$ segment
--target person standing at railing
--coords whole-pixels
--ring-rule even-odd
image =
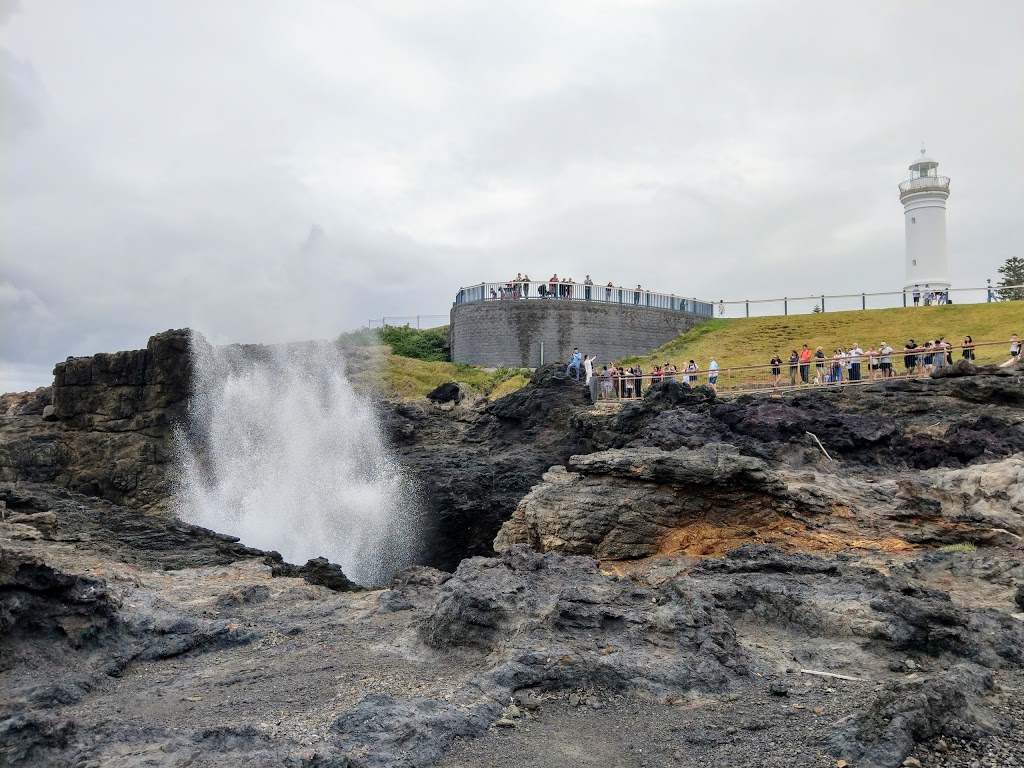
[[[812,354],[807,344],[803,344],[802,347],[799,358],[800,362],[800,371],[801,383],[805,385],[809,383],[809,376],[810,360]]]
[[[881,378],[889,378],[894,376],[894,372],[892,366],[892,356],[895,350],[883,341],[879,347]]]
[[[640,284],[638,284],[635,292],[634,293],[634,305],[639,305],[640,301],[640,297],[642,289]]]
[[[522,279],[521,288],[522,295],[524,299],[529,297],[530,279],[528,275],[524,275]]]
[[[912,296],[913,303],[914,307],[919,306],[921,295],[920,289],[918,285],[915,285],[913,289]]]
[[[609,281],[605,288],[605,301],[610,303],[612,299],[612,294],[613,284]]]
[[[708,368],[708,384],[711,388],[711,389],[717,393],[717,385],[719,366],[715,358],[711,356]],[[772,360],[777,360],[781,363],[777,355]]]
[[[916,366],[916,356],[917,345],[913,339],[910,339],[904,348],[905,350],[904,361],[905,375],[909,377],[912,375]]]
[[[975,361],[975,349],[972,337],[968,334],[963,340],[962,358],[971,361]]]
[[[637,398],[642,397],[643,373],[641,366],[638,364],[634,369],[636,378],[635,385],[635,390]]]
[[[862,372],[861,368],[862,364],[861,359],[865,352],[859,346],[859,342],[854,342],[849,351],[849,361],[850,381],[860,381]]]
[[[1022,344],[1017,334],[1012,334],[1010,341],[1010,358],[1018,361],[1021,356]]]
[[[725,311],[725,307],[724,300],[720,300],[718,304],[718,313],[719,317],[724,316]]]
[[[553,297],[557,297],[558,283],[558,276],[555,272],[549,280],[549,295]]]
[[[835,348],[833,355],[830,374],[827,380],[831,383],[842,383],[842,372],[845,355],[842,348]]]
[[[688,383],[691,388],[696,386],[698,377],[699,368],[694,359],[690,359],[684,370],[688,373],[686,378]]]
[[[608,399],[611,397],[612,387],[611,372],[606,364],[598,376],[599,379],[600,399]]]
[[[586,275],[584,283],[584,295],[585,301],[591,301],[592,297],[592,290],[593,282],[590,276]]]
[[[634,395],[634,373],[632,367],[623,370],[623,393],[625,398],[632,399]]]
[[[818,346],[815,351],[814,356],[816,369],[815,384],[823,384],[825,380],[825,359],[826,357],[822,347]]]
[[[947,355],[948,347],[943,337],[936,340],[933,346],[933,369],[945,368],[947,364]]]
[[[798,367],[799,359],[800,361],[799,353],[794,349],[789,357],[789,369],[790,385],[795,387],[797,382]]]

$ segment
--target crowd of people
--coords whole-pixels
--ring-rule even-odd
[[[924,306],[937,305],[944,305],[949,303],[949,297],[948,290],[936,291],[931,289],[929,284],[925,284],[923,291],[919,285],[915,285],[911,292],[911,296],[914,306],[919,306],[923,302]]]
[[[829,355],[821,345],[812,351],[807,343],[799,350],[793,349],[786,361],[776,352],[764,368],[769,369],[770,386],[774,388],[837,384],[900,377],[927,376],[936,370],[953,364],[955,356],[972,362],[976,356],[976,346],[971,336],[967,334],[960,345],[954,345],[943,336],[922,343],[911,339],[899,350],[882,341],[863,350],[857,341],[847,347],[836,347]],[[711,359],[704,373],[693,358],[680,369],[671,361],[654,367],[648,374],[639,365],[621,366],[611,363],[595,372],[595,358],[575,349],[565,375],[575,374],[576,380],[584,380],[588,387],[593,379],[597,380],[597,400],[642,398],[645,382],[650,385],[666,381],[677,381],[695,388],[702,373],[707,374],[706,383],[717,392],[719,365],[715,358]],[[1010,340],[1010,361],[1020,361],[1024,352],[1024,344],[1015,333]],[[758,371],[760,366],[745,366],[737,371]],[[784,379],[784,369],[788,366],[788,383]]]
[[[614,363],[602,366],[601,370],[595,373],[594,357],[580,352],[578,348],[574,348],[571,360],[566,369],[566,376],[575,374],[576,381],[582,380],[589,386],[596,377],[598,399],[619,399],[638,398],[643,396],[644,381],[651,385],[665,381],[679,381],[692,387],[697,386],[701,370],[694,359],[690,359],[681,370],[673,363],[667,362],[663,365],[655,365],[650,373],[645,373],[639,364],[628,366],[618,366]],[[716,359],[711,357],[707,371],[707,384],[717,391],[719,367]]]
[[[536,286],[537,296],[541,298],[575,299],[584,301],[601,300],[608,302],[617,301],[622,302],[624,297],[618,294],[629,294],[634,304],[647,303],[643,297],[650,293],[639,284],[633,289],[626,289],[609,282],[604,286],[596,286],[589,274],[580,284],[570,277],[559,277],[556,272],[546,281],[541,281]],[[490,298],[499,300],[512,299],[525,299],[530,297],[531,285],[535,283],[528,275],[518,272],[515,277],[505,284],[490,288]]]
[[[884,340],[864,351],[856,341],[850,347],[836,347],[830,355],[820,345],[812,352],[806,343],[801,350],[792,349],[788,360],[789,386],[804,385],[831,384],[890,378],[898,376],[921,376],[930,374],[933,370],[953,363],[954,345],[943,337],[922,343],[910,339],[899,353]],[[963,358],[975,360],[974,344],[970,336],[966,336],[961,347]],[[772,360],[773,386],[779,386],[781,379],[780,361],[777,354]],[[898,364],[900,355],[903,359],[902,369]]]

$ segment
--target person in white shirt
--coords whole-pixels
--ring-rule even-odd
[[[585,374],[585,383],[589,386],[590,382],[593,377],[593,363],[596,357],[588,355],[584,357],[583,363]]]
[[[849,351],[849,367],[850,373],[849,377],[850,381],[860,381],[862,373],[861,364],[861,359],[865,352],[859,347],[859,343],[854,342]]]
[[[893,376],[892,363],[891,357],[894,351],[892,347],[881,341],[879,352],[880,358],[880,369],[882,373],[882,378],[889,378]]]
[[[712,356],[708,368],[708,385],[717,393],[717,385],[716,387],[718,376],[719,366],[716,360]]]

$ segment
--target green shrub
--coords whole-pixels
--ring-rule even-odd
[[[450,349],[447,328],[422,330],[409,327],[385,326],[379,333],[380,342],[392,348],[393,354],[414,359],[432,362],[450,362]]]

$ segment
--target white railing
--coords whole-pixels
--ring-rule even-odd
[[[939,190],[948,191],[950,184],[950,178],[943,176],[930,177],[927,176],[903,181],[899,185],[901,196],[905,194],[931,190]]]

